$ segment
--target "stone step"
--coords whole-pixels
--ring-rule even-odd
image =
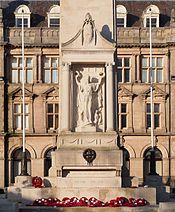
[[[0,194],[0,199],[5,199],[6,198],[6,194]]]
[[[18,204],[17,203],[11,202],[6,199],[0,199],[0,212],[18,212],[19,210]]]
[[[42,207],[21,207],[19,211],[22,212],[157,212],[159,211],[158,206],[146,206],[142,207],[119,207],[115,208],[109,207],[100,208],[96,207],[92,208],[88,207],[76,207],[64,208],[60,208]]]

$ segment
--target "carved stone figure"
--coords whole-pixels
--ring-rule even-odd
[[[78,117],[77,127],[78,126],[85,126],[90,124],[93,125],[98,122],[99,122],[100,116],[100,109],[99,111],[95,111],[94,117],[92,117],[92,107],[94,95],[93,94],[98,92],[103,78],[104,78],[104,72],[99,74],[98,78],[95,83],[92,78],[88,72],[86,71],[76,71],[75,76],[75,80],[78,87],[77,96]],[[101,103],[97,103],[98,105],[98,109],[100,107]],[[101,97],[100,100],[101,102]]]
[[[96,35],[94,21],[93,21],[91,16],[90,13],[87,13],[85,17],[85,19],[82,30],[82,44],[85,45],[90,44],[95,38],[95,43],[96,41]]]

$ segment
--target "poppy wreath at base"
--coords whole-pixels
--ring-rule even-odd
[[[135,207],[148,205],[148,202],[143,198],[130,198],[128,199],[124,197],[118,197],[107,202],[103,202],[94,197],[90,197],[89,199],[85,197],[81,197],[79,200],[77,197],[67,198],[69,197],[65,197],[61,200],[57,198],[47,198],[37,199],[33,202],[32,206],[41,206],[60,207],[123,207],[121,206],[130,207]]]
[[[41,178],[37,176],[33,177],[32,178],[32,186],[36,188],[42,188],[42,182],[43,184],[42,178]]]

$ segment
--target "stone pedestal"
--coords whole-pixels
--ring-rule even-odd
[[[69,191],[80,190],[84,189],[86,196],[91,190],[91,195],[96,194],[98,197],[104,189],[110,193],[110,189],[121,187],[121,176],[122,156],[122,152],[117,148],[116,134],[115,132],[107,133],[95,133],[91,132],[81,133],[72,133],[70,132],[68,133],[61,134],[58,149],[52,153],[52,166],[49,171],[49,175],[48,179],[52,187],[58,187],[60,191],[67,195],[66,192],[69,193]],[[88,149],[92,150],[95,155],[95,159],[90,162],[84,157],[84,152]],[[87,157],[91,157],[88,154]]]
[[[15,182],[14,186],[17,187],[27,187],[32,185],[32,177],[30,176],[16,176],[15,178]]]
[[[147,175],[145,178],[145,184],[151,187],[157,187],[164,186],[162,182],[162,177],[158,175]]]

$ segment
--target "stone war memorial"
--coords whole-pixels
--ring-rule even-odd
[[[59,130],[56,149],[52,154],[52,164],[49,170],[49,176],[44,178],[44,182],[50,186],[41,188],[31,188],[29,184],[25,184],[25,177],[17,176],[14,186],[8,187],[9,199],[33,200],[39,198],[57,197],[59,198],[75,196],[79,198],[85,196],[89,198],[93,196],[103,201],[107,201],[117,196],[136,197],[143,197],[152,204],[156,204],[156,198],[155,189],[151,188],[122,188],[122,181],[121,172],[123,163],[122,158],[122,153],[117,144],[117,133],[115,127],[115,110],[114,71],[114,55],[116,50],[113,3],[113,0],[73,0],[62,0],[60,3],[60,40],[59,46],[60,56],[60,85],[59,89],[60,101]],[[30,177],[26,177],[27,182]]]
[[[61,129],[59,137],[59,145],[52,156],[52,166],[49,172],[50,177],[48,178],[52,184],[59,187],[60,195],[76,194],[83,195],[103,195],[118,187],[121,187],[121,177],[122,155],[117,145],[116,137],[117,137],[114,127],[113,97],[114,93],[113,80],[113,71],[115,44],[113,40],[113,14],[111,13],[113,6],[113,1],[104,1],[99,8],[99,1],[76,1],[74,6],[69,0],[61,1],[61,23],[60,28],[61,44],[61,65],[62,65],[60,94],[61,96],[61,108],[60,123]],[[99,13],[107,15],[102,21],[100,18]],[[71,20],[69,17],[69,11],[71,11]],[[79,8],[77,12],[77,4]]]

